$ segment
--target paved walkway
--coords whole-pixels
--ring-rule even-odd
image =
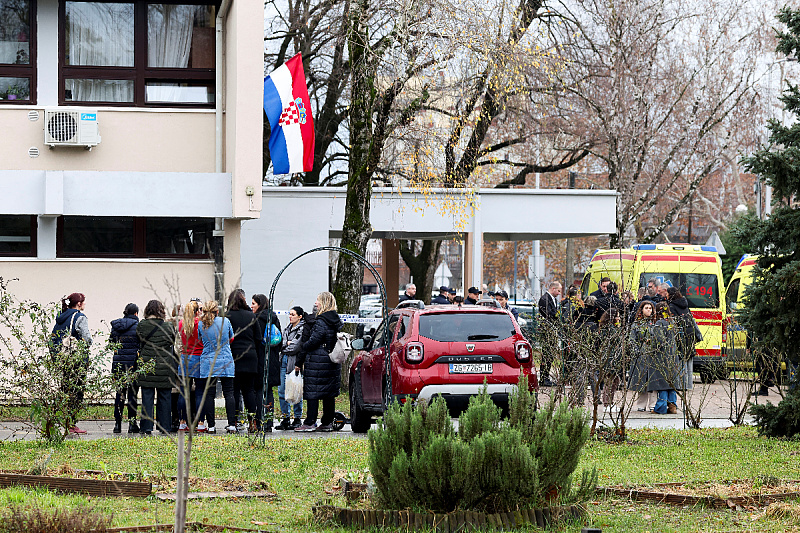
[[[743,402],[747,392],[747,384],[722,381],[709,385],[695,384],[695,388],[686,394],[691,408],[695,412],[699,409],[701,413],[702,427],[728,427],[732,425],[729,419],[731,410],[731,396],[735,394],[736,400]],[[626,428],[641,428],[648,427],[664,429],[682,429],[686,428],[682,404],[678,400],[679,413],[674,415],[660,415],[649,412],[639,412],[632,408],[626,423]],[[146,437],[142,435],[126,433],[127,425],[123,423],[123,433],[116,435],[112,433],[114,421],[102,420],[85,420],[78,425],[89,433],[69,438],[87,440],[106,438],[159,438],[158,436]],[[17,440],[29,440],[37,438],[29,424],[0,421],[0,441]],[[364,434],[353,434],[348,424],[339,432],[325,433],[303,433],[276,431],[267,434],[267,438],[365,438]],[[772,388],[768,396],[751,396],[751,402],[763,404],[767,401],[777,404],[782,399],[776,388]],[[218,435],[204,435],[203,438],[215,438],[227,436],[224,432],[226,421],[220,418],[217,422]],[[599,410],[600,424],[613,426],[612,422],[600,406]],[[540,392],[540,402],[550,394],[553,389],[543,388]],[[650,408],[655,401],[654,392],[650,398]],[[745,419],[745,424],[753,421],[748,414]],[[621,394],[617,393],[617,402],[622,403]],[[587,396],[587,409],[590,405],[590,400]],[[246,434],[240,434],[239,438],[244,438]]]

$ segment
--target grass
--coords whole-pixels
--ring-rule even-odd
[[[264,447],[252,446],[246,438],[231,436],[201,436],[195,441],[192,476],[266,481],[279,497],[276,501],[254,500],[189,502],[188,515],[190,520],[253,528],[252,521],[262,522],[269,531],[304,532],[310,530],[338,531],[321,525],[310,523],[310,507],[330,490],[333,470],[362,471],[367,465],[368,442],[364,439],[344,438],[335,435],[328,438],[294,439],[270,438]],[[600,485],[636,485],[673,481],[713,481],[774,476],[784,479],[800,479],[800,442],[759,438],[751,427],[692,431],[632,430],[630,443],[613,445],[591,440],[585,450],[579,467],[598,467]],[[632,502],[623,498],[600,498],[588,504],[592,524],[607,532],[800,531],[800,518],[791,515],[768,517],[758,510],[733,511]],[[166,438],[69,441],[55,449],[49,465],[54,468],[67,463],[73,468],[133,472],[174,474],[175,444]],[[171,521],[173,505],[153,499],[100,499],[13,488],[0,490],[0,508],[17,501],[44,507],[94,506],[100,512],[114,514],[113,525],[122,526]],[[0,445],[0,469],[13,469],[25,464],[32,464],[48,453],[48,446],[35,442],[11,442]],[[560,531],[579,532],[581,524],[567,524]]]

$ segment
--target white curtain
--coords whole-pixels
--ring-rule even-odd
[[[188,68],[195,14],[204,6],[152,4],[148,6],[148,67],[177,68]],[[182,100],[183,92],[179,84],[169,83],[148,84],[146,91],[146,101],[151,102],[178,102]]]
[[[119,66],[132,67],[134,63],[134,26],[133,3],[67,2],[68,38],[68,53],[67,64],[79,66]],[[133,102],[133,82],[129,80],[87,80],[67,80],[72,86],[72,101]]]

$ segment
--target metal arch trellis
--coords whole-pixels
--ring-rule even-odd
[[[370,271],[377,283],[380,291],[382,308],[382,315],[385,319],[388,314],[387,298],[384,284],[382,278],[378,272],[363,256],[345,248],[334,246],[324,246],[308,250],[295,257],[285,265],[278,273],[271,286],[268,300],[269,304],[268,315],[268,329],[271,324],[271,319],[273,312],[273,299],[275,290],[280,279],[285,270],[296,261],[301,258],[312,253],[323,251],[332,251],[345,254],[357,260]],[[266,413],[269,374],[268,353],[269,348],[267,345],[267,364],[265,364],[264,387],[261,421],[265,420]],[[384,345],[388,345],[387,339],[388,335],[388,329],[383,327]],[[388,391],[391,391],[391,373],[387,371]],[[266,432],[263,431],[263,423],[262,425],[262,439],[266,439]],[[390,358],[386,357],[388,371]]]

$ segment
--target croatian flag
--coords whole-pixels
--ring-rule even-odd
[[[275,174],[287,174],[307,172],[313,170],[314,146],[314,130],[309,97],[301,56],[297,54],[266,77],[264,81],[263,105],[271,127],[271,135],[269,141],[269,148]]]

